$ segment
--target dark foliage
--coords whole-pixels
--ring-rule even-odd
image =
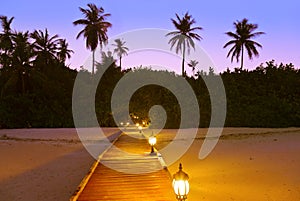
[[[214,76],[220,76],[223,80],[226,92],[227,100],[227,113],[225,126],[236,127],[283,127],[300,126],[300,75],[299,70],[294,69],[292,64],[282,65],[284,64],[276,65],[272,61],[262,65],[253,71],[241,70],[232,72],[228,71],[224,72],[219,75],[206,74],[197,78],[191,77],[186,78],[192,87],[198,99],[200,110],[200,127],[209,127],[211,111],[209,94],[203,79],[213,79]],[[0,100],[0,127],[5,128],[36,127],[73,127],[73,122],[71,106],[72,102],[72,90],[76,74],[76,71],[68,69],[64,66],[56,65],[50,67],[47,74],[32,71],[27,81],[30,84],[29,91],[23,94],[21,90],[6,89],[5,93]],[[137,122],[145,121],[149,120],[148,115],[149,109],[154,105],[159,105],[163,106],[167,114],[166,128],[175,128],[179,127],[180,121],[180,107],[175,97],[168,89],[155,85],[148,85],[141,88],[134,93],[131,99],[130,106],[130,113],[139,116],[139,120],[133,120]],[[96,110],[98,121],[100,126],[116,126],[111,111],[111,95],[116,85],[122,76],[131,71],[123,71],[113,62],[104,73],[97,89],[96,98]],[[0,81],[0,90],[3,91],[9,75],[10,74],[1,68]],[[93,76],[88,72],[86,72],[87,84],[93,84]],[[105,64],[99,64],[96,66],[100,69]],[[145,71],[153,72],[149,69],[142,69]],[[98,70],[95,76],[102,71]]]
[[[227,113],[226,126],[237,126],[260,127],[283,127],[300,126],[300,77],[300,71],[295,69],[292,64],[282,65],[284,64],[276,65],[275,66],[274,61],[266,62],[266,66],[262,65],[251,71],[244,70],[235,72],[225,72],[221,74],[221,76],[225,85],[227,98]]]

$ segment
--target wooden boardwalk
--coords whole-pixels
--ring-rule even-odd
[[[149,155],[150,147],[146,139],[137,132],[130,134],[121,134],[119,138],[114,142],[114,146],[110,148],[103,154],[99,157],[99,161],[94,164],[89,175],[84,179],[76,194],[69,201],[98,201],[102,200],[117,201],[151,201],[175,201],[175,196],[173,192],[170,175],[162,160],[160,156],[155,155],[153,156]],[[123,152],[125,151],[133,154],[131,155],[127,155]]]

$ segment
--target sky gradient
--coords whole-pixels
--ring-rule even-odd
[[[229,49],[223,49],[224,44],[231,39],[223,33],[230,31],[234,31],[233,22],[247,17],[251,23],[257,23],[259,26],[257,31],[264,31],[266,34],[254,39],[258,42],[263,45],[263,49],[259,49],[260,57],[249,61],[246,57],[244,67],[248,69],[253,69],[261,63],[274,59],[278,63],[293,63],[298,69],[300,66],[300,2],[297,0],[275,1],[262,1],[255,0],[247,2],[235,0],[221,1],[212,0],[206,1],[191,0],[187,1],[178,0],[150,1],[131,0],[115,1],[111,0],[93,1],[75,0],[59,0],[45,1],[29,0],[25,1],[21,0],[12,0],[8,1],[1,1],[0,6],[0,15],[5,15],[9,17],[16,17],[11,28],[20,31],[49,28],[50,35],[57,34],[62,38],[66,38],[71,48],[75,52],[67,63],[73,68],[79,68],[91,53],[85,47],[85,40],[82,38],[76,40],[77,33],[84,27],[78,26],[73,26],[72,22],[83,17],[78,7],[86,7],[86,4],[91,2],[103,7],[107,13],[111,13],[111,17],[107,19],[113,24],[108,33],[109,38],[122,33],[136,29],[151,28],[159,28],[163,29],[174,30],[173,24],[171,23],[170,18],[174,18],[176,13],[182,15],[187,11],[195,18],[197,26],[203,27],[203,30],[198,32],[204,39],[197,44],[203,48],[215,64],[215,70],[218,72],[224,71],[228,67],[232,69],[241,65],[235,62],[231,63],[229,58],[225,58]],[[124,65],[132,65],[132,59],[124,57]],[[135,58],[136,65],[143,64],[143,61],[139,61]],[[180,63],[177,70],[174,66],[176,73],[180,68]]]

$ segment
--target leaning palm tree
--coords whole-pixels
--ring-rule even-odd
[[[71,53],[75,52],[74,51],[70,49],[68,49],[68,44],[66,40],[67,39],[60,39],[58,42],[58,48],[57,57],[59,61],[59,62],[64,63],[65,63],[66,59],[69,58],[67,59],[71,58]]]
[[[227,55],[228,58],[231,54],[231,63],[235,57],[238,63],[239,62],[239,58],[241,58],[241,65],[240,69],[244,68],[243,67],[244,55],[244,48],[246,48],[248,55],[249,59],[253,59],[253,55],[257,57],[259,56],[259,54],[257,50],[257,46],[258,47],[262,48],[262,46],[258,43],[252,40],[251,39],[263,34],[265,33],[263,32],[253,32],[258,28],[257,24],[248,23],[248,19],[245,18],[241,21],[234,22],[235,30],[236,28],[235,33],[231,32],[226,32],[227,35],[233,38],[234,39],[230,41],[225,44],[223,48],[225,48],[231,45],[233,45],[229,51]]]
[[[116,43],[112,45],[116,47],[114,50],[114,54],[115,52],[119,58],[120,67],[121,69],[121,63],[122,57],[123,55],[127,55],[127,51],[129,50],[128,47],[124,46],[126,42],[121,40],[122,39],[116,39],[115,42]]]
[[[196,23],[195,19],[193,19],[191,15],[188,14],[188,11],[181,19],[176,13],[176,19],[171,19],[172,22],[177,30],[166,34],[166,36],[173,36],[169,41],[168,43],[171,44],[171,50],[176,44],[176,51],[177,55],[180,51],[182,54],[182,75],[184,76],[185,72],[184,68],[186,49],[189,55],[190,51],[191,46],[194,50],[195,48],[195,44],[193,40],[195,39],[199,41],[203,38],[202,37],[193,31],[200,30],[202,30],[202,27],[192,27],[192,25]]]
[[[199,62],[196,60],[190,60],[190,63],[189,61],[188,66],[192,68],[192,71],[194,77],[195,75],[195,69]]]
[[[103,45],[107,43],[108,36],[107,35],[107,30],[112,26],[111,23],[107,22],[105,19],[111,15],[107,13],[104,13],[104,9],[101,7],[98,8],[95,4],[87,4],[88,8],[89,9],[86,9],[79,7],[80,11],[84,14],[85,18],[84,19],[80,19],[73,22],[74,25],[84,25],[84,29],[79,32],[77,36],[77,40],[82,34],[86,40],[86,47],[92,51],[92,73],[94,76],[95,58],[95,51],[99,44],[102,49]]]

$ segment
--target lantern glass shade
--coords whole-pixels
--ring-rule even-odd
[[[180,163],[179,167],[179,171],[175,174],[173,176],[173,188],[175,193],[178,200],[185,200],[187,199],[187,195],[189,192],[189,184],[188,180],[189,178],[188,174],[187,174],[183,171],[182,170],[182,166]]]
[[[141,131],[142,130],[142,126],[140,126],[137,128]]]
[[[173,180],[173,187],[175,194],[179,197],[186,197],[189,192],[189,183],[186,179],[185,181],[183,180]]]
[[[148,140],[149,144],[152,146],[154,146],[156,143],[156,137],[152,136],[150,136]]]

